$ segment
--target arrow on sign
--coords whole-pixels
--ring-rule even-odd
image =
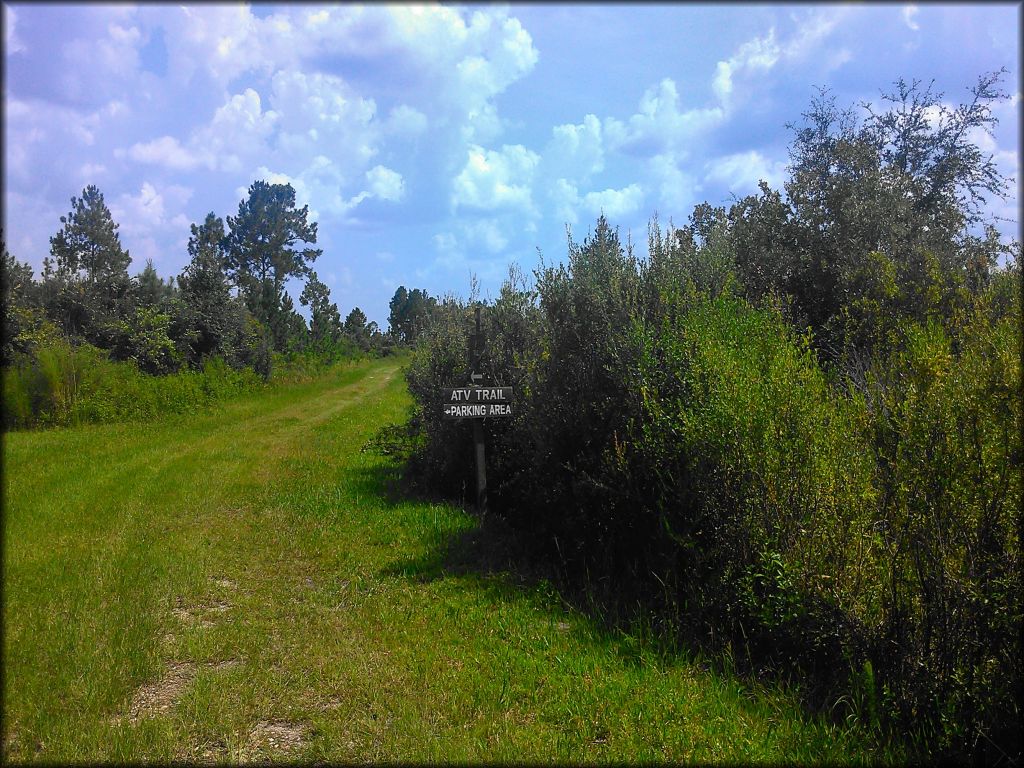
[[[472,383],[474,384],[483,379],[483,375],[472,371],[470,378]]]

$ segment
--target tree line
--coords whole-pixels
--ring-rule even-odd
[[[323,251],[317,248],[317,223],[309,220],[308,206],[297,207],[292,186],[255,181],[233,215],[223,219],[211,211],[200,224],[192,223],[187,246],[189,261],[177,278],[161,278],[149,259],[139,274],[129,276],[130,254],[121,244],[118,227],[98,187],[89,184],[72,203],[53,238],[39,280],[3,246],[0,288],[3,327],[0,361],[4,383],[2,424],[8,427],[147,417],[166,411],[181,411],[253,386],[246,370],[268,381],[273,371],[312,372],[341,359],[363,354],[384,355],[413,342],[438,303],[426,291],[399,286],[390,304],[389,328],[384,332],[357,306],[342,321],[338,306],[312,266]],[[295,279],[303,283],[298,302],[309,310],[309,323],[298,311],[286,286]]]
[[[842,109],[822,91],[791,130],[789,178],[779,191],[766,184],[727,208],[698,204],[683,226],[650,224],[646,258],[638,256],[603,216],[581,244],[569,236],[567,260],[526,275],[514,268],[495,302],[483,305],[487,342],[480,366],[495,384],[515,388],[513,417],[486,421],[490,507],[516,527],[569,590],[611,622],[641,621],[668,639],[711,650],[752,672],[794,680],[811,703],[837,718],[851,717],[920,749],[921,756],[969,757],[986,762],[1021,759],[1021,627],[1024,621],[1021,563],[1022,449],[1020,243],[1001,241],[982,204],[987,197],[1005,198],[1010,183],[976,141],[995,124],[991,105],[1003,99],[999,72],[980,76],[966,101],[952,108],[930,83],[897,81],[879,109]],[[442,418],[441,391],[468,382],[467,346],[476,300],[447,300],[418,343],[407,375],[416,411],[389,448],[408,452],[410,481],[456,498],[473,486],[473,435],[464,423]]]
[[[323,250],[315,248],[318,224],[309,220],[308,205],[298,209],[291,184],[252,183],[235,216],[220,217],[211,212],[201,224],[192,223],[187,247],[190,260],[177,279],[160,277],[149,259],[139,274],[129,277],[130,255],[120,242],[119,229],[98,187],[91,185],[71,201],[71,211],[60,219],[61,228],[52,238],[39,280],[3,246],[3,322],[2,365],[8,366],[57,338],[106,350],[113,360],[132,360],[147,374],[167,374],[186,367],[197,368],[210,356],[218,356],[234,367],[248,366],[268,377],[274,354],[313,354],[332,359],[356,353],[386,353],[393,345],[411,343],[436,301],[424,291],[399,288],[391,302],[390,328],[384,332],[357,306],[342,320],[336,303],[312,266]],[[298,302],[309,310],[310,323],[298,312],[286,287],[293,278],[304,282]]]

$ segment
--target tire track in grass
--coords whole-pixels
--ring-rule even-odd
[[[130,638],[151,624],[143,620],[176,593],[189,590],[188,566],[174,561],[195,549],[194,542],[245,521],[254,497],[239,498],[239,489],[255,490],[275,477],[285,458],[301,451],[319,425],[365,400],[381,378],[390,382],[400,366],[396,361],[377,361],[343,373],[336,380],[263,393],[226,406],[219,412],[176,421],[96,426],[4,436],[5,552],[5,658],[9,662],[4,700],[6,734],[20,734],[10,747],[17,751],[34,742],[43,757],[81,759],[85,754],[66,751],[79,725],[120,688],[149,664],[138,658],[118,669],[114,647],[124,644],[123,622],[137,624]],[[137,579],[131,596],[111,594],[110,566],[127,557]],[[195,565],[196,575],[217,559],[210,554]],[[68,634],[67,641],[45,641],[45,637]],[[66,670],[53,677],[50,670]]]

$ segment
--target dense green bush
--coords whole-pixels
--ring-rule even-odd
[[[32,354],[18,354],[11,366],[3,368],[3,425],[5,429],[147,419],[166,414],[191,412],[243,392],[251,391],[262,385],[262,378],[250,369],[233,369],[217,358],[209,358],[200,371],[188,370],[165,376],[152,376],[141,372],[134,361],[113,362],[103,351],[86,344],[75,347],[61,340],[38,347]]]
[[[699,641],[742,642],[754,664],[800,674],[824,704],[846,701],[870,722],[917,734],[926,747],[983,757],[1020,751],[1019,714],[1013,693],[1020,680],[1021,580],[1016,512],[1021,506],[1019,297],[1005,271],[995,271],[988,287],[922,308],[922,317],[888,317],[885,302],[894,295],[887,257],[868,257],[860,293],[848,312],[863,340],[859,370],[821,364],[810,332],[795,329],[786,301],[767,291],[755,307],[722,265],[728,250],[721,214],[706,208],[684,229],[663,238],[653,227],[649,257],[638,261],[603,219],[581,246],[571,242],[566,265],[538,269],[532,289],[515,272],[483,315],[488,345],[480,364],[493,382],[515,387],[515,416],[485,421],[491,506],[532,539],[537,554],[584,587],[610,616],[652,612],[656,622]],[[419,341],[407,375],[416,406],[411,424],[412,465],[420,481],[454,497],[472,498],[472,438],[468,424],[441,419],[440,392],[468,381],[467,343],[474,303],[448,299]],[[712,249],[709,262],[699,269],[704,249]]]
[[[993,321],[981,306],[953,336],[935,322],[907,325],[904,345],[876,367],[870,379],[872,444],[880,501],[876,522],[883,544],[884,579],[878,587],[884,602],[884,617],[875,640],[874,660],[884,686],[882,697],[903,723],[925,723],[935,729],[935,738],[946,747],[1021,749],[1019,702],[1015,700],[1022,677],[1022,591],[1019,516],[1024,505],[1022,487],[1020,331],[1018,313]]]

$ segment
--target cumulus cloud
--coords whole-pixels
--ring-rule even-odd
[[[35,186],[41,176],[56,178],[73,175],[86,159],[95,155],[94,146],[104,120],[110,115],[107,108],[89,111],[38,100],[25,101],[9,97],[5,102],[4,128],[6,136],[4,162],[5,179],[16,184]]]
[[[277,71],[272,80],[270,102],[275,111],[281,116],[281,128],[294,148],[303,147],[310,149],[332,140],[343,140],[350,143],[359,142],[357,147],[348,146],[348,151],[355,150],[365,157],[368,153],[366,146],[370,141],[369,128],[376,114],[376,105],[373,99],[360,97],[341,77],[317,72],[309,74],[293,69]]]
[[[404,181],[401,174],[378,164],[364,175],[369,186],[368,195],[392,202],[400,201],[404,195]]]
[[[605,155],[601,122],[594,114],[587,114],[581,124],[566,124],[555,126],[552,130],[552,138],[544,152],[544,167],[549,176],[585,180],[604,169]]]
[[[79,168],[79,177],[85,185],[91,184],[97,179],[106,175],[108,171],[107,167],[102,164],[87,162]]]
[[[252,177],[274,184],[290,184],[296,192],[296,202],[298,206],[309,205],[311,217],[316,220],[325,214],[340,218],[355,208],[366,199],[375,198],[392,202],[399,202],[404,197],[404,181],[400,173],[379,165],[367,172],[363,180],[368,188],[350,196],[345,191],[353,186],[333,161],[323,155],[319,155],[297,175],[271,170],[265,166],[259,166]],[[248,190],[243,188],[238,190],[240,197],[244,197]]]
[[[718,107],[681,110],[675,82],[670,78],[665,78],[656,86],[652,86],[645,91],[639,105],[639,112],[631,116],[626,123],[611,117],[605,121],[605,135],[611,148],[622,150],[632,154],[651,155],[671,150],[682,152],[687,144],[723,119],[725,113]]]
[[[619,219],[636,213],[644,203],[644,192],[640,184],[634,183],[619,189],[609,188],[599,191],[591,191],[581,195],[577,187],[565,179],[561,178],[556,180],[549,190],[548,197],[554,208],[557,221],[572,225],[578,224],[580,212],[587,214],[588,218],[595,218],[603,213],[608,219]]]
[[[193,140],[194,147],[201,149],[209,166],[232,171],[241,170],[244,161],[261,152],[279,117],[276,111],[263,111],[260,95],[253,88],[247,88],[244,92],[230,97],[226,103],[217,109],[210,124],[198,131]]]
[[[464,207],[491,210],[506,208],[514,208],[533,215],[532,188],[534,173],[540,159],[539,155],[520,145],[504,145],[500,151],[486,150],[476,144],[468,148],[466,164],[453,181],[451,201],[453,208]]]
[[[748,73],[757,70],[770,70],[777,62],[781,54],[781,50],[775,39],[775,31],[772,27],[766,36],[756,38],[742,44],[735,55],[724,61],[718,62],[712,85],[714,92],[722,102],[727,102],[733,91],[733,78],[735,73],[740,72]]]
[[[578,224],[578,210],[581,202],[577,187],[563,178],[558,178],[549,189],[548,195],[553,207],[557,221],[569,224]]]
[[[913,31],[918,31],[920,27],[914,18],[917,14],[919,10],[917,6],[913,5],[903,6],[901,13],[903,20],[907,27]]]
[[[417,79],[430,109],[462,128],[464,140],[482,142],[495,138],[502,127],[492,100],[533,68],[539,56],[528,33],[504,8],[487,8],[474,12],[466,23],[465,12],[447,6],[392,5],[309,8],[289,7],[262,19],[255,16],[248,5],[176,7],[154,15],[165,29],[171,71],[179,82],[188,82],[200,72],[225,88],[244,74],[302,70],[302,62],[316,61],[340,55],[370,62],[386,60],[389,74],[404,72]],[[397,112],[389,128],[421,129],[422,123],[412,112]],[[406,105],[424,115],[420,105]]]
[[[638,211],[643,203],[644,195],[642,188],[638,184],[634,183],[622,189],[608,189],[598,192],[589,192],[582,198],[582,205],[591,215],[596,217],[602,213],[610,219],[624,218]]]
[[[655,155],[647,163],[647,170],[657,189],[658,206],[664,213],[684,215],[698,202],[697,198],[702,188],[692,173],[684,171],[683,158],[671,153]]]
[[[196,6],[177,6],[160,9],[158,18],[164,29],[171,76],[177,81],[187,84],[199,70],[223,88],[244,74],[251,72],[268,73],[295,64],[302,49],[301,33],[292,23],[288,12],[257,19],[248,4],[211,4]]]
[[[847,51],[838,56],[820,50],[821,45],[850,10],[842,6],[813,12],[799,16],[795,14],[791,16],[795,24],[795,32],[783,41],[777,40],[774,26],[765,35],[756,37],[742,44],[733,56],[717,63],[712,88],[720,102],[726,106],[731,104],[738,79],[747,80],[754,79],[770,71],[781,62],[792,63],[802,61],[812,54],[826,56],[829,69],[837,67],[846,62],[851,54]]]
[[[732,154],[705,163],[707,179],[717,182],[727,187],[737,195],[756,191],[759,181],[764,180],[773,188],[780,189],[787,175],[785,162],[770,160],[755,150]]]
[[[409,59],[438,95],[440,113],[460,126],[462,140],[468,142],[485,143],[499,136],[503,128],[494,103],[494,98],[533,69],[539,57],[529,34],[517,19],[509,17],[506,9],[492,8],[475,11],[467,23],[459,11],[445,6],[417,6],[397,5],[383,7],[386,17],[382,37]]]
[[[182,146],[176,138],[169,136],[163,136],[153,141],[135,144],[126,152],[127,156],[138,162],[157,165],[175,170],[192,170],[201,164],[202,160],[192,151]]]
[[[145,235],[155,230],[178,226],[181,221],[182,209],[192,195],[192,189],[179,185],[168,185],[159,190],[150,182],[146,181],[141,186],[139,193],[135,195],[123,194],[111,203],[110,207],[112,216],[120,225],[120,232],[127,235]]]
[[[65,95],[77,103],[94,104],[98,101],[112,99],[126,88],[138,87],[141,83],[139,50],[144,42],[143,33],[136,24],[131,8],[113,9],[104,8],[102,12],[93,18],[92,29],[81,30],[76,37],[65,43],[61,51],[62,67],[60,82]]]
[[[273,110],[263,111],[260,95],[253,88],[247,88],[243,93],[231,95],[215,112],[210,121],[193,132],[185,146],[174,136],[165,135],[147,142],[134,143],[127,151],[122,148],[115,150],[115,156],[121,158],[127,157],[138,162],[157,165],[173,170],[189,171],[201,166],[211,170],[217,169],[237,173],[253,158],[263,153],[279,119],[279,114]]]
[[[419,135],[427,129],[428,124],[426,115],[415,108],[403,104],[394,108],[389,112],[388,117],[384,125],[384,130],[388,133],[402,137],[409,137]]]
[[[464,223],[462,227],[466,240],[469,245],[481,248],[492,254],[500,253],[505,249],[509,241],[498,221],[494,219],[482,219],[474,222]]]

